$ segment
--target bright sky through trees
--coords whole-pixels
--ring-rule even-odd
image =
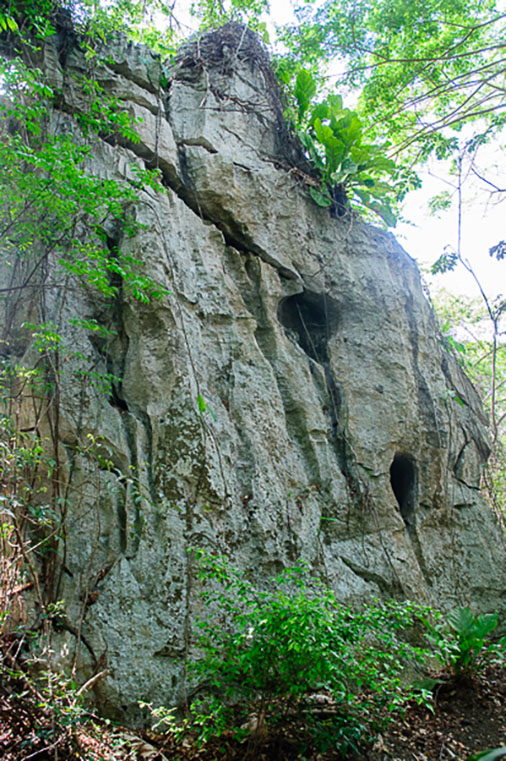
[[[410,223],[399,223],[394,232],[403,246],[419,263],[424,273],[443,252],[445,246],[455,246],[457,238],[458,212],[456,203],[448,210],[434,214],[430,214],[429,203],[431,198],[446,188],[455,193],[454,189],[447,184],[455,180],[441,166],[434,169],[434,177],[426,171],[420,173],[423,180],[422,188],[408,194],[404,206],[404,215]],[[500,262],[489,256],[489,249],[506,237],[506,200],[501,202],[488,194],[482,184],[474,183],[472,188],[467,188],[468,200],[464,202],[462,221],[462,249],[464,257],[468,259],[489,296],[494,297],[501,293],[506,295],[506,269],[504,260]],[[437,288],[442,287],[453,292],[478,297],[476,285],[470,275],[460,267],[454,272],[429,277],[431,284]],[[500,153],[500,146],[487,151],[491,168]],[[506,155],[503,159],[506,165]]]

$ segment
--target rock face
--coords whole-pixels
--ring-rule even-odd
[[[487,611],[504,607],[504,552],[493,517],[479,494],[480,470],[488,455],[486,426],[474,388],[439,343],[434,318],[422,290],[417,266],[391,235],[348,215],[335,218],[309,198],[300,154],[284,123],[274,78],[258,41],[240,26],[230,26],[187,44],[170,70],[164,70],[146,50],[118,45],[94,74],[101,88],[119,98],[137,122],[140,142],[94,141],[89,170],[107,179],[133,178],[132,166],[159,167],[165,192],[144,188],[134,213],[144,228],[131,239],[112,226],[107,231],[116,246],[145,262],[146,272],[171,291],[164,299],[146,305],[125,294],[112,308],[85,291],[62,304],[57,292],[47,298],[48,315],[63,314],[64,330],[82,356],[93,356],[96,371],[116,376],[109,398],[75,382],[76,358],[63,366],[61,436],[62,454],[89,440],[108,462],[98,473],[81,452],[73,468],[66,557],[60,592],[69,620],[81,622],[80,665],[84,677],[92,675],[96,659],[111,671],[96,687],[96,698],[111,715],[141,721],[138,700],[169,704],[183,692],[183,662],[191,644],[189,632],[198,604],[196,571],[189,547],[203,547],[226,555],[260,580],[302,558],[348,602],[383,596],[416,599],[445,608],[470,601]],[[70,130],[81,105],[71,74],[87,71],[84,56],[76,46],[61,58],[48,46],[44,64],[51,80],[62,88],[60,123]],[[117,334],[104,344],[88,339],[67,321],[73,317],[103,320],[106,314]],[[60,633],[61,658],[78,647],[73,632]]]

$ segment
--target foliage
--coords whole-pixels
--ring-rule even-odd
[[[316,105],[310,105],[317,89],[315,81],[309,71],[302,69],[297,75],[293,94],[298,106],[295,119],[299,136],[313,165],[321,176],[321,189],[310,187],[311,197],[321,206],[331,206],[335,201],[335,189],[343,191],[345,195],[350,194],[355,201],[378,214],[387,225],[395,225],[395,219],[391,206],[399,197],[395,180],[397,171],[394,162],[385,158],[383,146],[366,144],[363,140],[363,126],[356,113],[344,107],[341,95],[330,94]],[[391,182],[382,180],[385,175]]]
[[[378,602],[359,611],[338,604],[333,593],[321,583],[312,578],[303,565],[288,569],[275,578],[260,592],[223,558],[199,553],[204,590],[203,599],[206,613],[198,623],[200,656],[191,667],[198,682],[197,695],[191,706],[191,717],[183,726],[183,731],[193,730],[202,742],[230,730],[238,737],[249,737],[253,742],[287,721],[295,719],[305,727],[304,742],[324,750],[332,748],[342,755],[369,737],[371,732],[393,716],[414,693],[401,687],[400,671],[408,660],[421,661],[422,650],[406,643],[403,637],[406,629],[412,625],[417,607],[409,603]],[[172,724],[172,714],[157,712],[158,719]]]
[[[299,0],[293,4],[298,22],[277,28],[276,34],[286,52],[280,58],[281,67],[287,75],[305,69],[311,72],[319,84],[324,83],[330,62],[334,72],[339,61],[339,74],[334,74],[338,89],[355,91],[360,97],[356,109],[370,144],[386,146],[390,158],[399,152],[411,163],[433,154],[442,159],[452,154],[459,144],[459,132],[463,124],[476,123],[472,140],[473,150],[488,141],[503,128],[505,117],[505,69],[503,55],[505,16],[496,0],[445,0],[441,2],[415,0],[373,0],[329,0],[311,3]],[[90,48],[94,49],[93,39],[104,39],[111,31],[124,30],[136,41],[144,41],[164,54],[173,53],[185,4],[180,0],[168,4],[160,0],[112,0],[104,4],[93,0],[66,0],[64,5],[80,29],[88,34]],[[267,38],[266,16],[269,7],[266,0],[194,0],[191,10],[203,28],[220,25],[231,20],[244,22]],[[49,35],[48,19],[53,16],[56,3],[51,0],[10,1],[10,13],[0,16],[0,23],[4,28],[25,27],[27,16],[40,37]]]
[[[25,759],[31,756],[44,758],[75,759],[79,761],[134,761],[138,756],[132,745],[132,735],[127,736],[109,722],[99,719],[93,710],[84,707],[84,691],[60,673],[53,671],[40,674],[38,679],[29,676],[26,670],[17,672],[2,666],[0,677],[0,705],[2,709],[1,736],[2,758],[11,761]]]
[[[200,20],[202,29],[218,27],[228,22],[233,21],[245,24],[263,38],[264,42],[269,43],[269,36],[266,23],[261,17],[269,11],[269,0],[233,0],[225,5],[224,0],[193,0],[191,8],[191,13]]]
[[[338,76],[339,85],[360,89],[359,111],[373,140],[390,140],[392,152],[407,151],[414,145],[418,159],[434,152],[440,159],[449,156],[457,144],[456,132],[466,123],[481,120],[475,140],[487,141],[504,123],[504,93],[505,71],[503,49],[505,17],[494,0],[444,0],[440,2],[416,0],[376,0],[372,2],[345,0],[328,0],[322,4],[304,5],[297,9],[298,23],[286,30],[283,37],[291,56],[305,64],[308,60],[320,68],[324,60],[340,59],[343,73]]]
[[[93,155],[98,139],[129,144],[138,140],[133,123],[122,107],[95,83],[92,62],[75,85],[81,96],[73,119],[56,112],[54,105],[60,95],[31,61],[41,40],[54,31],[51,22],[56,3],[24,2],[22,15],[18,3],[11,3],[10,14],[0,17],[2,29],[16,38],[20,56],[0,61],[1,94],[0,107],[0,258],[2,312],[0,366],[0,528],[2,592],[0,596],[0,694],[3,710],[13,714],[13,727],[39,755],[57,747],[74,755],[77,727],[89,719],[81,704],[86,684],[79,688],[54,666],[54,632],[66,627],[81,643],[81,633],[66,618],[65,603],[60,597],[65,561],[69,509],[78,515],[82,494],[70,485],[80,462],[88,469],[89,486],[97,482],[105,459],[97,446],[87,441],[80,422],[85,394],[111,392],[112,385],[120,383],[86,339],[77,348],[75,338],[79,331],[94,335],[102,350],[115,335],[113,302],[123,299],[145,304],[164,297],[167,291],[143,272],[143,263],[121,248],[140,229],[134,212],[142,187],[162,190],[158,174],[133,163],[123,180],[103,178],[93,171]],[[60,389],[63,376],[72,369],[76,399],[75,440],[63,448],[60,435]],[[80,291],[96,313],[67,319],[66,303]],[[140,495],[134,477],[129,491],[138,516]],[[122,474],[118,474],[116,488],[122,489]]]
[[[94,79],[93,65],[108,34],[121,30],[166,55],[174,50],[173,8],[162,2],[73,0],[64,4],[78,29],[90,68],[76,84],[84,98],[71,130],[65,118],[55,127],[53,105],[59,95],[39,70],[16,59],[1,63],[0,214],[1,267],[12,276],[3,292],[7,317],[2,344],[0,444],[3,471],[0,537],[3,551],[0,631],[3,677],[17,706],[24,710],[26,693],[36,691],[44,722],[32,729],[48,744],[36,747],[42,753],[63,735],[74,750],[74,729],[82,718],[81,691],[46,665],[51,655],[52,630],[65,622],[64,604],[58,593],[74,454],[93,455],[80,443],[67,462],[69,479],[65,482],[58,437],[59,387],[63,363],[77,355],[72,345],[63,345],[64,300],[77,289],[91,289],[106,307],[129,295],[141,303],[164,297],[165,291],[143,273],[142,263],[123,252],[121,243],[139,230],[134,211],[143,186],[161,190],[158,174],[132,165],[129,179],[105,180],[91,171],[96,136],[111,142],[135,143],[135,126],[117,101],[108,97]],[[303,143],[321,178],[321,186],[310,191],[317,204],[332,205],[341,192],[380,215],[387,224],[393,224],[393,206],[417,180],[409,169],[396,167],[387,155],[417,147],[417,156],[447,156],[456,146],[455,136],[440,130],[480,117],[488,119],[476,141],[485,141],[502,126],[503,88],[498,32],[501,19],[483,15],[496,12],[489,2],[399,3],[345,3],[326,3],[311,27],[310,17],[284,37],[300,60],[284,70],[296,70],[294,118]],[[232,727],[237,734],[252,732],[241,727],[250,714],[256,713],[255,736],[296,714],[307,726],[306,743],[336,747],[341,754],[353,747],[407,700],[398,676],[405,658],[420,659],[420,651],[404,643],[403,635],[416,613],[411,605],[377,604],[357,613],[338,604],[330,591],[310,579],[302,566],[280,576],[261,593],[219,559],[203,557],[203,580],[222,588],[205,596],[206,611],[221,618],[220,628],[209,617],[201,620],[201,657],[194,669],[195,678],[205,680],[187,723],[203,739]],[[18,39],[19,49],[37,54],[45,38],[55,33],[58,4],[52,0],[11,0],[0,14],[0,34]],[[477,617],[472,637],[446,623],[433,625],[439,653],[461,674],[493,653],[481,636]],[[342,83],[363,88],[356,112],[345,108],[339,95],[329,94],[315,102],[324,55],[339,48],[349,66]],[[193,8],[205,28],[232,18],[245,21],[265,35],[261,14],[266,8],[265,0],[234,0],[226,10],[223,4],[200,0]],[[97,373],[89,357],[80,355],[83,388],[91,378],[106,394],[119,379],[108,373]],[[108,341],[115,333],[113,324],[84,315],[72,325]],[[35,410],[32,431],[21,431],[20,405],[25,391]],[[35,684],[26,674],[26,664],[39,666],[45,685]],[[50,437],[43,439],[39,425],[49,399]],[[46,299],[59,299],[58,320],[47,318]],[[156,12],[164,14],[171,23],[162,34],[157,31]],[[32,366],[19,361],[28,346],[33,347]],[[22,304],[31,304],[31,315],[18,319]],[[199,393],[197,400],[201,416],[209,409]],[[497,343],[492,377],[497,391]],[[37,655],[23,661],[19,655],[29,649]],[[42,568],[47,590],[38,586]],[[32,595],[27,608],[22,592]],[[329,701],[317,708],[322,693]],[[495,416],[497,430],[505,418]],[[493,253],[502,258],[504,245]],[[28,702],[28,722],[34,714]]]
[[[344,185],[359,209],[371,209],[390,225],[394,223],[391,207],[420,183],[412,165],[432,154],[443,160],[464,146],[474,154],[501,129],[504,123],[504,69],[502,53],[504,15],[497,10],[495,0],[446,0],[442,3],[380,0],[373,3],[351,0],[328,0],[319,4],[300,1],[294,4],[298,23],[276,29],[287,53],[278,57],[279,73],[287,86],[299,72],[292,90],[300,90],[300,77],[311,77],[321,90],[329,63],[339,61],[342,74],[337,75],[337,89],[361,94],[354,112],[343,108],[337,93],[329,95],[318,103],[327,109],[327,116],[298,113],[298,124],[308,155],[322,178],[322,187],[310,190],[317,204],[332,205],[332,188]],[[107,34],[120,30],[164,55],[173,55],[182,26],[178,23],[185,4],[178,0],[168,5],[162,0],[112,0],[106,4],[89,0],[67,0],[65,7],[80,30],[85,33],[90,55],[96,55],[97,43],[105,40]],[[191,11],[203,30],[232,20],[246,23],[268,41],[266,0],[194,0]],[[11,0],[10,13],[0,18],[3,27],[25,29],[27,17],[41,38],[55,29],[40,20],[54,18],[56,4],[50,0],[33,0],[25,4]],[[471,139],[460,140],[458,133],[463,124],[479,120]],[[397,165],[389,164],[395,155]],[[342,142],[337,150],[335,140]]]
[[[4,201],[0,209],[0,239],[8,254],[16,252],[33,263],[30,273],[26,275],[26,288],[51,254],[59,257],[59,268],[55,276],[60,286],[69,276],[87,280],[108,297],[117,294],[119,288],[111,283],[116,274],[136,297],[145,302],[162,296],[164,292],[140,272],[140,264],[117,249],[112,252],[106,245],[107,237],[103,227],[112,219],[121,222],[127,235],[133,236],[138,226],[128,211],[139,197],[134,185],[94,176],[87,168],[91,155],[91,147],[82,134],[45,134],[45,127],[50,119],[53,90],[45,83],[42,71],[24,66],[20,61],[5,63],[0,71],[7,99],[0,106],[0,126],[3,136],[0,146],[0,187]],[[100,93],[89,89],[91,118],[84,112],[77,116],[87,133],[91,128],[106,138],[117,131],[130,139],[133,128]],[[157,176],[144,170],[142,180],[155,184]],[[8,127],[13,122],[17,130],[12,134]]]
[[[442,339],[446,347],[456,351],[459,361],[478,389],[491,423],[493,448],[487,468],[484,473],[484,484],[490,501],[499,519],[504,523],[506,512],[506,469],[505,465],[506,425],[506,346],[503,339],[505,318],[502,297],[489,301],[479,300],[461,296],[456,296],[441,289],[434,293],[433,303],[441,322]]]
[[[478,300],[463,296],[456,296],[442,290],[435,292],[434,303],[437,312],[442,322],[442,332],[450,337],[452,346],[462,356],[465,369],[479,389],[487,410],[491,412],[490,406],[493,383],[493,346],[489,328],[490,316],[484,305]],[[496,348],[495,367],[495,384],[493,389],[495,393],[496,421],[500,438],[505,434],[503,428],[506,409],[506,398],[502,392],[506,382],[506,356],[503,343],[499,342]],[[503,316],[502,297],[490,304],[493,314],[497,314],[499,331],[502,334],[504,320]]]
[[[440,614],[434,613],[435,623],[431,623],[428,618],[421,618],[427,630],[427,639],[434,648],[434,654],[455,680],[471,676],[481,670],[493,659],[504,660],[506,653],[506,636],[496,644],[489,641],[489,635],[496,629],[498,622],[498,612],[493,613],[474,615],[468,607],[456,607],[444,617]]]
[[[1,398],[3,412],[0,416],[0,608],[0,693],[2,758],[14,760],[33,756],[84,759],[91,761],[123,761],[135,758],[129,751],[128,743],[100,720],[85,704],[86,692],[109,672],[99,671],[79,688],[72,675],[64,673],[60,664],[54,662],[54,633],[64,627],[73,628],[66,618],[64,601],[57,599],[59,581],[58,555],[64,556],[67,500],[63,499],[64,480],[49,441],[42,440],[35,432],[39,426],[38,418],[33,431],[19,430],[19,401],[5,396]],[[27,373],[26,383],[34,377]]]

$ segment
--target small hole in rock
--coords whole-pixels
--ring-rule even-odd
[[[405,454],[396,454],[390,468],[390,476],[391,486],[399,506],[400,512],[406,525],[409,526],[414,523],[414,519],[416,500],[417,476],[416,468],[413,459],[409,456]]]
[[[329,362],[328,347],[328,340],[336,332],[338,324],[338,308],[334,300],[325,294],[321,294],[305,291],[285,299],[279,304],[278,315],[279,321],[288,331],[293,333],[298,343],[308,356],[320,363],[324,364]]]

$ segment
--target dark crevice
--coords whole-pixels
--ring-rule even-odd
[[[128,337],[121,328],[117,330],[117,334],[113,344],[108,340],[93,334],[89,336],[89,340],[105,366],[106,373],[109,379],[110,390],[107,399],[108,403],[113,407],[124,413],[129,411],[129,407],[123,393],[122,384],[122,378],[127,350],[129,341]],[[119,361],[115,358],[120,357]]]
[[[336,382],[333,374],[329,366],[325,364],[324,368],[326,387],[329,399],[329,407],[328,411],[331,423],[331,432],[335,447],[336,449],[341,431],[341,415],[342,399],[341,392]],[[341,458],[342,451],[340,455]]]
[[[119,532],[119,549],[122,554],[126,553],[128,542],[128,532],[127,525],[128,527],[126,504],[126,496],[123,487],[121,487],[121,496],[118,496],[118,500],[116,506],[116,510]]]
[[[181,140],[178,144],[178,146],[192,146],[201,147],[205,149],[209,153],[213,154],[217,154],[218,152],[206,138],[202,137],[192,138]]]
[[[344,434],[342,419],[342,393],[331,366],[328,345],[330,338],[337,332],[339,325],[339,309],[337,303],[329,295],[306,290],[281,300],[278,310],[278,318],[288,334],[302,349],[310,359],[318,364],[323,371],[325,383],[326,407],[330,422],[330,439],[341,470],[346,477],[354,481],[349,465],[350,455]]]
[[[464,461],[465,453],[470,441],[465,432],[462,428],[464,435],[464,442],[456,458],[452,468],[453,473],[458,480],[463,480],[462,477]]]
[[[329,419],[329,427],[328,440],[334,452],[339,468],[345,478],[351,502],[362,510],[369,510],[363,506],[369,505],[370,497],[363,483],[356,473],[354,465],[354,457],[346,437],[343,408],[344,402],[341,387],[335,376],[330,360],[329,341],[338,331],[340,321],[338,304],[329,295],[306,290],[282,300],[278,309],[278,319],[285,329],[289,337],[299,345],[311,361],[310,368],[316,381],[317,374],[321,380],[321,374],[312,363],[317,363],[324,375],[323,404]],[[317,457],[312,454],[317,464]]]
[[[466,481],[464,469],[465,467],[465,459],[467,450],[473,439],[468,438],[467,433],[464,429],[462,429],[465,437],[465,440],[455,460],[452,470],[453,474],[457,481],[468,488],[480,491],[480,483],[471,484]]]
[[[320,364],[325,365],[329,364],[328,343],[331,336],[336,333],[338,326],[338,307],[334,300],[326,295],[306,290],[282,300],[278,309],[278,320],[293,337],[309,357]]]
[[[138,414],[138,416],[145,430],[147,446],[147,456],[145,462],[143,463],[146,469],[146,473],[150,498],[153,504],[157,504],[157,497],[153,474],[153,432],[151,420],[149,416],[146,412],[143,411]]]
[[[111,392],[108,399],[109,404],[114,407],[123,412],[128,412],[129,408],[127,402],[120,395],[120,389],[112,383]]]
[[[330,213],[333,218],[338,218],[343,216],[350,211],[350,206],[348,194],[343,183],[330,188],[330,194],[332,201],[330,208]]]
[[[90,336],[90,341],[105,363],[106,372],[110,380],[110,389],[107,401],[115,409],[119,411],[128,451],[130,472],[125,473],[120,470],[116,471],[120,481],[116,509],[118,523],[120,551],[128,557],[135,555],[138,549],[142,530],[143,519],[140,505],[137,445],[137,419],[139,415],[132,412],[123,391],[123,379],[130,340],[124,326],[122,310],[124,306],[123,297],[123,279],[119,273],[112,270],[109,274],[109,284],[116,289],[116,297],[112,302],[112,321],[116,334],[105,339],[94,335]],[[119,223],[116,228],[107,232],[102,230],[103,238],[113,260],[118,256],[122,235],[122,227]],[[133,521],[129,517],[130,508],[133,504]],[[146,435],[150,443],[150,431]]]
[[[108,252],[108,260],[112,262],[118,260],[120,252],[120,248],[123,237],[123,223],[118,220],[114,220],[113,227],[107,231],[101,227],[98,231],[103,238]],[[123,277],[113,269],[108,269],[107,273],[109,282],[108,285],[115,290],[116,298],[114,302],[118,310],[120,307],[121,298],[123,293]]]
[[[417,494],[417,472],[413,457],[398,452],[395,456],[390,469],[390,480],[392,489],[399,507],[400,513],[405,523],[408,528],[414,525]]]

